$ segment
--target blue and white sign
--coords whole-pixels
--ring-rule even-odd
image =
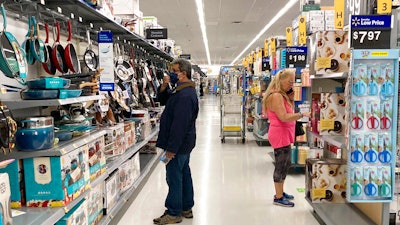
[[[368,28],[366,29],[376,28],[380,29],[385,28],[389,29],[392,28],[392,16],[390,15],[355,15],[351,16],[351,28],[354,29],[363,29]]]
[[[294,67],[305,67],[307,63],[307,47],[303,46],[294,46],[292,47],[286,47],[286,66],[287,68]]]
[[[111,31],[100,31],[98,33],[99,53],[98,51],[99,59],[99,67],[103,69],[104,69],[101,74],[100,79],[100,91],[113,91],[114,89],[114,66],[113,43],[113,35]]]

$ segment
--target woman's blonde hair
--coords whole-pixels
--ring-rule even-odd
[[[281,85],[281,81],[288,78],[290,76],[295,74],[295,69],[288,68],[280,70],[275,76],[274,76],[269,85],[267,89],[264,94],[262,102],[263,102],[263,106],[266,110],[266,101],[269,95],[270,95],[275,92],[279,92],[285,98],[289,104],[293,106],[293,104],[289,97],[286,93],[286,90],[283,90]]]

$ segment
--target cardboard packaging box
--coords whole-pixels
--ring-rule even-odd
[[[88,217],[87,206],[87,202],[84,198],[75,206],[62,217],[55,225],[88,225]]]
[[[103,216],[103,210],[104,206],[103,203],[103,199],[104,183],[100,183],[91,189],[89,194],[87,198],[88,216],[88,224],[91,225],[97,225]]]
[[[126,149],[130,148],[132,146],[136,143],[135,132],[135,123],[131,121],[127,121],[125,122],[124,123],[124,130],[125,134],[124,138],[125,138]]]
[[[15,160],[15,161],[11,163],[5,167],[0,169],[0,173],[7,173],[9,177],[11,190],[11,208],[19,208],[25,206],[25,198],[23,167],[22,160]]]
[[[337,136],[340,135],[344,135],[347,127],[345,119],[345,108],[346,104],[345,97],[343,93],[321,93],[320,106],[320,124],[319,128],[320,132],[320,135],[333,135]]]
[[[138,178],[139,178],[141,173],[140,164],[140,153],[137,153],[133,156],[132,156],[130,160],[131,160],[132,172],[132,177],[134,183]]]
[[[121,164],[119,168],[119,189],[121,193],[126,191],[130,188],[132,187],[134,181],[133,178],[133,170],[132,161],[128,159],[128,160]]]
[[[64,206],[76,198],[87,189],[87,185],[90,181],[90,177],[88,159],[88,145],[84,145],[62,156],[56,157],[46,157],[28,158],[23,160],[25,176],[26,195],[27,207],[55,207]]]
[[[124,123],[120,123],[114,126],[103,129],[107,132],[105,136],[105,152],[106,158],[108,158],[119,155],[123,154],[125,151],[125,140],[124,135],[125,137],[124,130]]]
[[[12,216],[11,211],[10,200],[11,194],[9,177],[7,173],[0,173],[0,185],[1,189],[0,194],[0,206],[2,210],[0,210],[0,224],[9,225],[7,224],[12,224]]]
[[[104,204],[104,213],[106,216],[113,207],[114,207],[118,200],[120,196],[119,183],[119,170],[116,170],[106,179],[104,189],[104,195],[105,199]]]
[[[98,177],[106,171],[106,158],[104,153],[105,147],[105,143],[104,136],[101,136],[94,141],[90,143],[88,143],[88,150],[89,164],[90,180],[92,181],[96,178]]]
[[[347,72],[349,71],[350,57],[350,50],[348,47],[349,42],[348,37],[348,31],[318,31],[311,36],[310,41],[311,48],[316,50],[314,55],[310,55],[310,74],[316,74],[320,75],[327,74]]]
[[[346,197],[346,190],[347,168],[346,161],[339,159],[307,159],[306,164],[306,196],[314,203],[345,203]]]

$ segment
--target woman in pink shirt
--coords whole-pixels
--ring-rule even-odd
[[[274,150],[275,162],[275,168],[273,177],[276,194],[275,194],[273,203],[280,206],[293,207],[294,203],[289,200],[294,200],[294,196],[284,192],[284,183],[287,173],[291,166],[291,144],[294,143],[295,133],[295,121],[305,116],[309,117],[311,112],[295,113],[294,111],[293,98],[293,91],[292,91],[295,75],[295,69],[283,69],[273,78],[264,95],[263,102],[263,108],[266,112],[270,124],[268,134],[268,139]]]

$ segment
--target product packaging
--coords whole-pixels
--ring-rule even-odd
[[[11,208],[19,208],[25,206],[25,196],[23,170],[22,160],[15,160],[15,161],[9,164],[5,167],[4,168],[0,168],[0,173],[7,173],[9,177],[10,181],[11,191]]]

